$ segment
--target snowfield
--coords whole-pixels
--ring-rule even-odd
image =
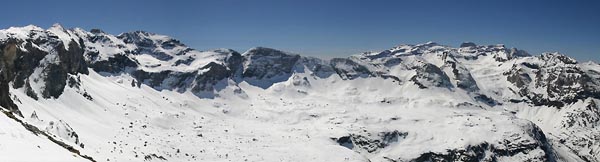
[[[246,84],[240,85],[245,91],[244,95],[235,94],[232,90],[225,90],[219,99],[199,99],[192,94],[167,91],[158,91],[146,86],[139,88],[130,86],[132,78],[127,76],[104,77],[96,72],[81,76],[82,87],[94,100],[89,101],[75,90],[68,87],[59,99],[35,101],[17,89],[13,91],[26,121],[39,127],[49,129],[51,122],[65,121],[78,134],[80,143],[84,144],[83,154],[112,161],[144,161],[146,156],[155,155],[173,161],[365,161],[383,161],[387,158],[415,158],[426,152],[444,152],[449,149],[494,142],[500,143],[514,135],[527,134],[532,125],[528,121],[519,119],[505,110],[459,105],[464,97],[452,95],[451,91],[423,92],[411,86],[391,91],[385,87],[398,86],[393,81],[383,79],[344,81],[334,76],[325,80],[310,80],[312,85],[329,85],[325,87],[295,87],[289,81],[276,84],[266,90]],[[333,139],[352,134],[375,134],[394,131],[408,134],[375,154],[360,154],[337,144]],[[78,145],[68,136],[64,136],[72,145]],[[35,112],[37,118],[29,117]]]
[[[0,30],[0,79],[1,83],[0,104],[4,107],[0,116],[0,161],[282,161],[354,161],[358,162],[379,161],[600,161],[600,108],[600,65],[592,62],[579,63],[561,54],[549,52],[536,57],[520,50],[507,48],[502,45],[479,46],[468,42],[456,48],[430,42],[416,45],[402,45],[380,52],[369,52],[345,58],[322,60],[262,47],[253,48],[241,54],[229,49],[197,51],[170,37],[141,31],[125,33],[115,36],[97,30],[69,29],[56,25],[47,30],[32,26]]]

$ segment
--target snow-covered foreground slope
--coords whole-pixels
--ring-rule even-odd
[[[50,141],[44,136],[34,134],[24,128],[21,124],[3,115],[0,118],[0,151],[0,158],[2,161],[21,162],[37,161],[58,162],[77,162],[88,161]]]
[[[478,46],[472,43],[466,43],[457,48],[431,43],[398,46],[381,52],[369,52],[349,57],[326,60],[301,56],[259,46],[242,53],[227,49],[196,51],[170,37],[141,31],[114,36],[98,30],[66,29],[56,25],[47,30],[32,26],[0,30],[0,106],[4,107],[0,125],[0,161],[135,161],[596,161],[600,161],[600,109],[600,64],[579,62],[558,53],[546,53],[539,56],[531,56],[525,52],[500,45]]]
[[[266,90],[248,85],[241,85],[246,91],[245,95],[235,95],[232,90],[215,99],[199,99],[192,94],[167,91],[160,92],[146,86],[139,88],[130,86],[131,77],[124,76],[106,77],[93,72],[81,76],[81,89],[85,89],[94,100],[89,101],[74,89],[67,88],[59,99],[35,101],[18,90],[13,91],[26,121],[56,134],[69,130],[77,132],[79,143],[83,143],[82,153],[94,157],[98,160],[125,161],[143,161],[147,157],[158,159],[162,157],[171,161],[312,161],[357,161],[395,159],[414,159],[427,152],[439,152],[471,145],[493,144],[496,149],[511,149],[507,141],[531,145],[526,156],[522,153],[505,159],[544,159],[544,141],[537,139],[535,127],[527,121],[518,119],[508,112],[469,106],[458,106],[463,97],[452,95],[410,98],[394,97],[395,95],[417,90],[412,87],[391,92],[385,88],[396,84],[390,80],[376,79],[372,80],[362,79],[346,82],[334,77],[323,80],[311,80],[313,85],[327,85],[332,82],[339,83],[303,91],[297,91],[305,87],[296,87],[289,82],[280,83]],[[382,149],[377,143],[364,146],[358,144],[351,150],[341,146],[333,138],[362,136],[367,140],[384,140],[379,135],[388,133],[390,139]],[[75,139],[68,136],[61,137],[76,146]],[[49,122],[60,123],[61,120],[69,125],[50,125]],[[28,117],[35,112],[37,118]],[[442,92],[424,92],[446,94]]]

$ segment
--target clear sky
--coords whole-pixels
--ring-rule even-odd
[[[504,44],[526,50],[533,54],[538,54],[545,51],[558,51],[574,57],[582,61],[589,60],[600,61],[600,1],[594,0],[509,0],[505,1],[487,0],[344,0],[250,0],[142,0],[138,1],[118,0],[93,1],[88,0],[15,0],[2,3],[3,12],[0,16],[0,28],[33,24],[46,28],[55,23],[60,23],[67,28],[78,27],[86,29],[99,28],[109,33],[116,34],[127,31],[142,30],[168,35],[176,38],[191,47],[201,50],[220,48],[231,48],[242,52],[254,46],[265,46],[307,55],[323,57],[343,57],[365,51],[377,51],[390,48],[398,44],[416,44],[431,41],[456,47],[463,41],[472,41],[478,44]]]

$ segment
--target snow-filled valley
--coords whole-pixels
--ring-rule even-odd
[[[592,62],[582,63],[559,53],[549,53],[533,56],[524,51],[497,45],[481,46],[466,42],[460,47],[450,47],[430,42],[416,45],[402,45],[380,52],[368,52],[347,57],[327,60],[302,56],[264,47],[253,48],[241,54],[227,48],[199,52],[170,37],[142,31],[111,35],[98,30],[66,29],[57,24],[49,29],[42,29],[36,26],[16,27],[0,30],[0,111],[0,161],[264,161],[521,161],[600,161],[600,72],[600,65]]]

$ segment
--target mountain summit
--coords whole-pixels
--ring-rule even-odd
[[[585,161],[600,162],[600,65],[592,62],[581,63],[561,53],[530,54],[525,51],[500,45],[479,45],[468,41],[455,48],[431,42],[414,45],[403,44],[380,52],[367,52],[345,58],[322,59],[304,56],[266,47],[256,47],[242,53],[229,49],[196,50],[171,37],[139,30],[112,36],[100,30],[66,29],[58,23],[47,29],[31,25],[0,30],[0,111],[0,161]]]

